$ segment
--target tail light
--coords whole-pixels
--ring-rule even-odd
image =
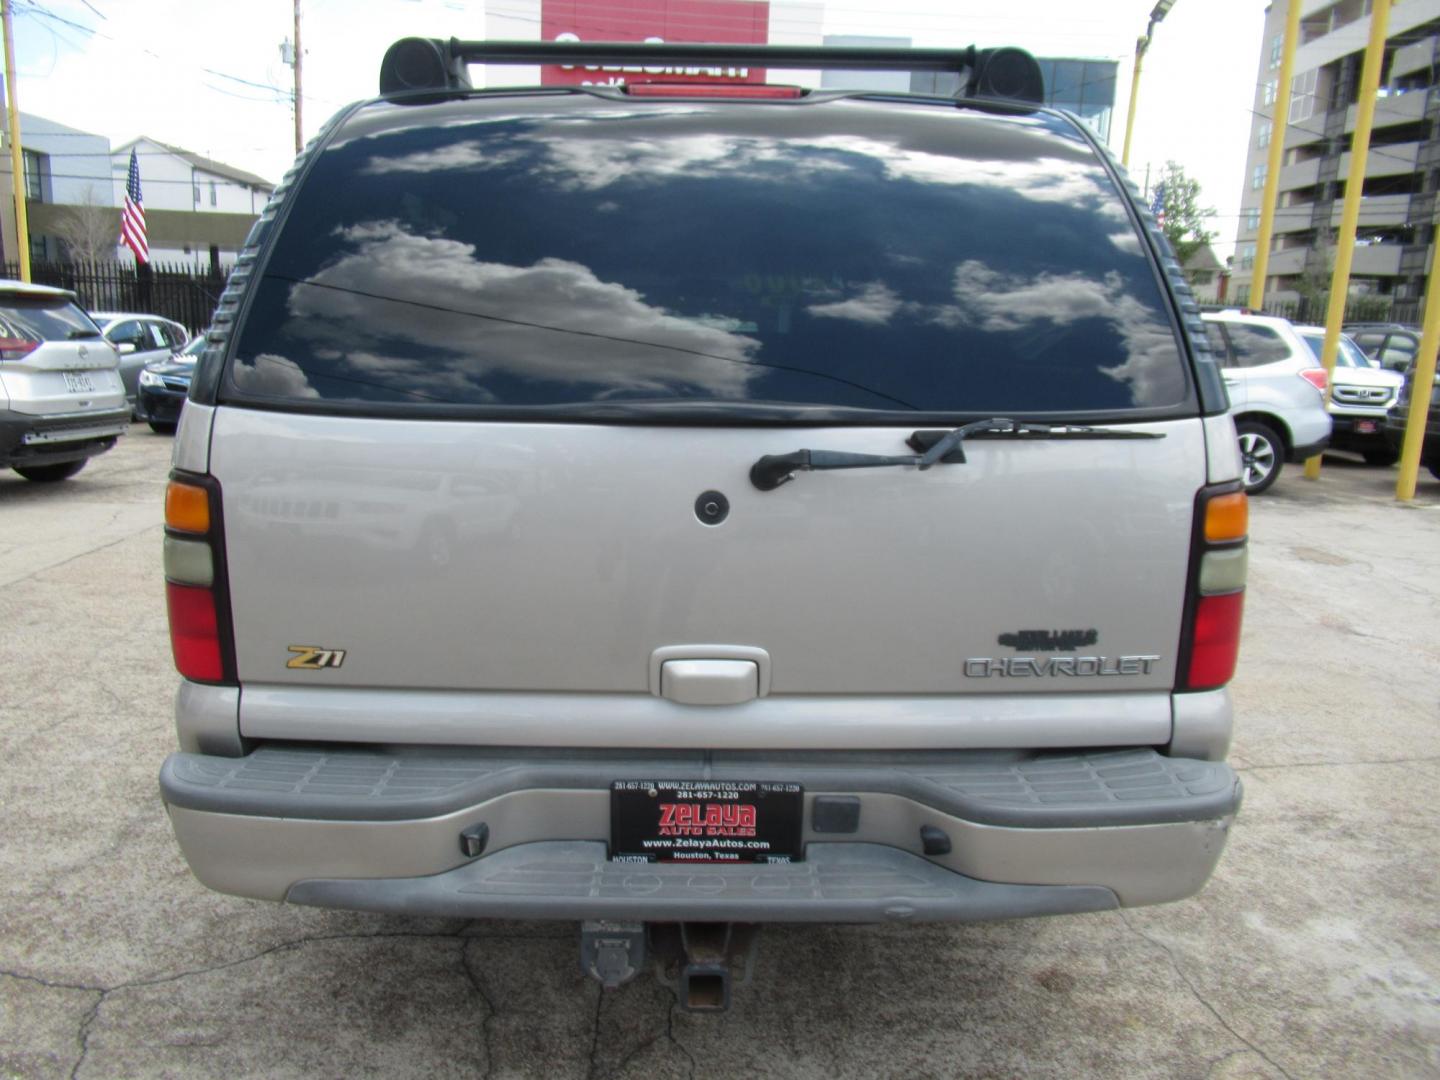
[[[236,681],[233,636],[227,590],[221,524],[221,491],[213,477],[175,471],[172,475],[165,496],[166,534],[164,540],[164,562],[171,643],[175,665],[184,678],[199,682],[232,683]]]
[[[1222,687],[1232,679],[1238,657],[1247,569],[1248,500],[1244,492],[1232,484],[1203,489],[1197,499],[1188,598],[1182,641],[1179,690],[1207,690]]]
[[[6,336],[0,338],[0,360],[18,360],[34,351],[40,345],[39,341],[21,337]]]
[[[1323,394],[1327,384],[1327,376],[1325,368],[1321,367],[1303,369],[1299,373],[1300,377],[1314,386]]]

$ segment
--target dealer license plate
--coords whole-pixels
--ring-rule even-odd
[[[86,393],[94,391],[93,381],[88,373],[80,373],[67,371],[62,373],[68,393]]]
[[[1355,430],[1359,434],[1372,434],[1376,432],[1378,428],[1377,422],[1373,420],[1356,420]]]
[[[613,782],[611,802],[611,858],[618,861],[653,862],[796,862],[802,858],[803,787],[797,783],[704,780],[686,781],[621,780]]]

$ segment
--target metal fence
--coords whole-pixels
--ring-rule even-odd
[[[34,283],[59,287],[75,291],[88,311],[147,313],[163,316],[185,325],[193,336],[208,326],[226,280],[225,274],[182,265],[151,264],[141,267],[110,261],[86,262],[47,262],[31,263],[31,278]],[[18,263],[4,263],[4,276],[13,279],[19,278]]]
[[[1417,300],[1399,301],[1383,296],[1353,296],[1346,303],[1344,323],[1373,322],[1393,322],[1419,325],[1421,303]],[[1271,302],[1266,305],[1264,313],[1282,317],[1299,324],[1323,325],[1327,319],[1328,297],[1321,295],[1314,297],[1303,297],[1295,301]]]

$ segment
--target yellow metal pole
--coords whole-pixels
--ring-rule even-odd
[[[1440,267],[1435,259],[1432,244],[1432,261],[1427,286],[1421,343],[1410,373],[1411,385],[1411,398],[1402,448],[1396,491],[1397,500],[1406,501],[1414,499],[1422,448],[1436,369],[1437,343],[1440,339]]]
[[[0,0],[0,20],[3,24],[3,33],[5,58],[5,85],[8,110],[8,122],[12,171],[12,182],[20,277],[25,283],[31,280],[25,179],[24,175],[14,59],[11,3],[7,0]]]
[[[1252,281],[1248,303],[1251,308],[1263,309],[1268,262],[1272,241],[1278,189],[1279,173],[1282,167],[1285,137],[1287,129],[1294,55],[1298,41],[1302,0],[1290,0],[1284,36],[1283,51],[1272,118],[1272,127],[1266,174],[1262,195],[1261,214]]]
[[[1138,95],[1138,91],[1144,55],[1149,43],[1148,34],[1137,39],[1125,133],[1122,152],[1122,165],[1128,168]]]
[[[1352,141],[1351,158],[1327,311],[1326,331],[1321,359],[1327,374],[1325,400],[1329,404],[1340,331],[1345,312],[1358,218],[1381,68],[1387,35],[1390,0],[1373,0],[1370,30],[1360,81],[1356,126]],[[1321,468],[1321,454],[1306,460],[1304,474],[1308,479],[1318,479]]]

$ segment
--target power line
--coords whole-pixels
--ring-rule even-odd
[[[94,35],[98,31],[84,25],[58,15],[33,3],[27,3],[17,10],[21,13],[26,13],[38,15],[52,20],[61,24],[81,31],[89,35]]]
[[[1376,148],[1372,145],[1368,150],[1368,154],[1372,156],[1382,157],[1386,157],[1404,164],[1412,165],[1412,169],[1419,171],[1415,161],[1405,158],[1393,153],[1387,153],[1384,151]],[[1303,134],[1311,135],[1327,142],[1333,141],[1323,131],[1319,131],[1309,128],[1303,127],[1298,123],[1287,123],[1287,129],[1299,131]],[[1253,115],[1265,119],[1269,119],[1273,122],[1273,116],[1254,109],[1247,108],[1246,110]],[[1292,162],[1292,164],[1303,164],[1303,162]],[[1345,132],[1339,137],[1343,140]],[[1411,140],[1418,142],[1424,140]],[[1391,112],[1391,116],[1397,115]],[[1274,137],[1274,133],[1272,129],[1272,137]],[[1405,121],[1408,122],[1417,122],[1415,121]],[[1249,140],[1247,136],[1247,145]]]
[[[267,83],[255,82],[209,68],[202,69],[209,74],[255,88],[268,90],[283,94],[288,98],[290,94],[290,90]]]
[[[177,63],[211,75],[259,88],[273,91],[284,96],[283,101],[288,103],[290,99],[289,91],[271,84],[259,83],[187,61],[165,57],[144,45],[127,41],[95,28],[89,27],[57,15],[38,5],[32,0],[25,0],[25,6],[16,10],[45,17],[116,44],[133,49],[165,64],[173,66]],[[339,103],[329,99],[305,94],[304,99],[334,107]],[[241,100],[260,101],[257,99],[228,94]],[[219,93],[227,92],[207,84],[207,88]],[[83,53],[83,48],[72,42],[68,43]],[[282,99],[277,99],[276,104],[280,104]]]

